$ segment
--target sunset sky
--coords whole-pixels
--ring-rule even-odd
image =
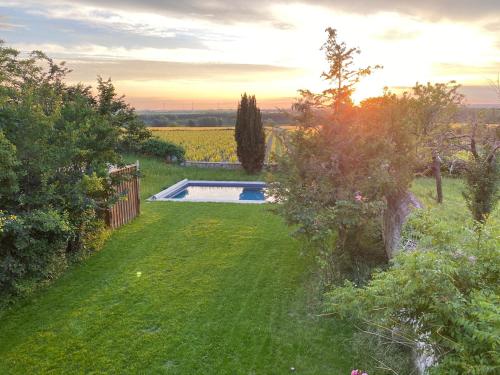
[[[326,86],[319,76],[325,68],[323,53],[319,50],[326,37],[325,28],[330,26],[338,29],[340,39],[363,50],[358,60],[359,65],[382,64],[385,68],[361,83],[354,99],[381,94],[384,86],[399,88],[411,86],[416,82],[456,80],[462,84],[469,104],[492,104],[499,101],[488,86],[488,79],[496,79],[500,69],[500,0],[414,0],[406,1],[378,0],[254,1],[188,0],[90,0],[72,1],[66,0],[20,1],[0,0],[0,37],[8,45],[23,51],[40,49],[57,59],[65,60],[74,71],[68,79],[93,84],[97,75],[110,76],[119,90],[137,109],[181,109],[234,108],[241,92],[255,93],[262,108],[287,107],[296,95],[297,89],[304,88],[319,91]]]

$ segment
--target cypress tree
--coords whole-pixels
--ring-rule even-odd
[[[262,170],[265,154],[265,135],[260,110],[257,106],[255,96],[248,96],[246,93],[242,95],[241,100],[238,106],[237,116],[235,128],[235,138],[237,145],[237,156],[243,167],[248,173],[255,173]]]

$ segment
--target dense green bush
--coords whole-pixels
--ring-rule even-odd
[[[466,165],[465,177],[466,185],[466,189],[464,195],[467,205],[475,220],[481,222],[485,222],[495,207],[499,199],[500,165],[494,153],[491,149],[487,148],[478,152],[475,156],[471,156]]]
[[[450,232],[441,225],[434,226],[435,221],[426,213],[419,213],[411,221],[412,231],[419,241],[418,251],[405,252],[396,257],[390,270],[376,273],[367,286],[361,288],[349,282],[342,287],[331,290],[328,294],[328,311],[353,321],[365,331],[383,337],[388,341],[415,348],[425,348],[435,359],[430,373],[443,374],[496,374],[500,365],[500,359],[498,355],[500,318],[499,291],[500,264],[498,260],[498,242],[492,226],[484,227],[480,234],[474,236],[475,231],[465,227],[463,233],[468,233],[461,242],[450,242]]]
[[[0,298],[29,291],[33,283],[55,277],[72,260],[94,251],[102,244],[107,232],[103,223],[103,213],[117,198],[113,187],[120,181],[109,177],[109,165],[122,165],[119,152],[123,150],[136,150],[150,135],[131,107],[116,95],[111,81],[99,79],[96,96],[90,87],[81,85],[69,86],[64,81],[68,70],[63,63],[57,64],[40,52],[34,52],[26,57],[14,49],[6,48],[0,44],[0,202],[2,230],[0,234]]]
[[[98,112],[110,122],[120,131],[119,143],[118,146],[120,151],[129,152],[138,152],[144,142],[151,138],[152,134],[135,112],[135,109],[125,102],[124,96],[118,96],[112,83],[111,79],[105,80],[98,76],[98,83],[97,88],[98,90],[97,107]]]
[[[0,201],[13,198],[13,194],[17,192],[18,188],[18,179],[14,169],[18,164],[16,157],[16,148],[5,136],[1,130],[0,133]]]
[[[66,254],[66,248],[67,240],[71,233],[70,223],[66,217],[54,210],[34,210],[17,216],[0,213],[0,221],[3,221],[3,227],[0,233],[0,291],[9,294],[21,294],[32,287],[35,282],[52,278],[58,274],[65,268],[67,263]]]
[[[170,142],[156,138],[151,138],[141,144],[140,152],[146,155],[158,157],[171,162],[183,162],[185,159],[185,150],[180,146]]]

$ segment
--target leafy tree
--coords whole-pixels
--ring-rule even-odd
[[[442,83],[433,84],[427,83],[426,85],[418,84],[412,89],[412,112],[411,117],[416,135],[423,155],[432,159],[432,169],[436,184],[436,199],[438,203],[442,203],[443,199],[441,168],[443,154],[449,150],[449,141],[451,134],[451,124],[463,100],[463,95],[458,92],[459,86],[453,81],[446,84]]]
[[[327,281],[338,280],[348,277],[361,282],[366,278],[372,267],[386,263],[393,254],[393,242],[384,244],[384,231],[381,225],[384,213],[406,202],[407,190],[413,178],[414,145],[408,124],[409,101],[407,96],[400,98],[390,93],[363,102],[359,108],[354,107],[350,98],[357,82],[364,76],[371,73],[371,68],[357,69],[352,68],[354,54],[359,53],[358,49],[347,48],[345,44],[337,42],[335,30],[327,29],[329,39],[324,47],[330,70],[322,76],[336,83],[334,87],[318,95],[303,89],[301,99],[294,107],[299,113],[300,128],[289,136],[288,151],[279,161],[279,171],[275,174],[272,189],[280,204],[278,209],[290,223],[298,226],[298,230],[314,243],[319,250]],[[392,231],[401,229],[393,225],[387,238],[393,238]]]
[[[105,117],[115,126],[119,129],[121,134],[120,139],[120,149],[124,151],[129,151],[136,152],[140,151],[141,144],[152,136],[151,132],[139,118],[135,112],[135,109],[125,102],[124,96],[118,96],[110,78],[103,80],[101,76],[97,78],[98,83],[97,87],[98,95],[97,104],[98,112]]]
[[[383,215],[389,208],[396,207],[406,198],[408,188],[413,178],[412,163],[414,156],[413,140],[406,125],[407,101],[388,93],[384,97],[370,99],[363,103],[355,116],[347,123],[329,122],[312,130],[308,128],[301,128],[290,135],[290,143],[287,154],[279,159],[279,171],[274,175],[273,192],[280,204],[278,208],[290,224],[298,225],[299,231],[312,241],[320,251],[327,281],[342,279],[347,276],[361,282],[374,266],[386,263],[393,254],[393,245],[386,247],[383,240]]]
[[[331,84],[331,87],[319,94],[315,94],[308,90],[300,90],[303,101],[295,104],[295,108],[299,110],[304,104],[318,108],[328,107],[331,111],[338,116],[348,113],[348,109],[353,105],[351,98],[357,84],[362,77],[370,75],[374,70],[383,68],[381,65],[370,66],[359,68],[354,67],[354,57],[362,52],[358,47],[348,47],[345,42],[338,41],[337,29],[327,28],[326,31],[328,35],[327,40],[323,45],[321,49],[325,52],[326,59],[329,64],[329,69],[320,75]]]
[[[249,173],[259,172],[263,166],[265,155],[265,135],[260,110],[257,106],[255,96],[249,96],[245,93],[242,97],[238,107],[235,131],[235,138],[237,145],[237,152],[238,158],[245,170]]]
[[[30,285],[59,274],[71,259],[92,251],[98,247],[105,233],[102,214],[117,198],[112,187],[118,182],[108,177],[109,164],[122,164],[119,152],[130,139],[143,139],[131,137],[136,133],[134,126],[138,124],[133,109],[125,104],[121,98],[117,99],[110,81],[100,82],[97,98],[92,93],[91,88],[81,85],[69,86],[63,81],[68,70],[63,63],[57,64],[42,53],[36,51],[24,58],[18,51],[0,45],[0,169],[1,175],[0,201],[2,230],[0,234],[0,292],[11,294],[22,293],[31,289]]]

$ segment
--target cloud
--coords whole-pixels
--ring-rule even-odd
[[[393,28],[385,31],[382,33],[375,36],[378,39],[380,39],[388,41],[394,41],[414,39],[421,35],[421,32],[417,31],[409,31],[411,30],[406,31]]]
[[[14,33],[9,33],[6,38],[8,43],[21,43],[27,41],[33,44],[42,44],[48,41],[68,48],[83,45],[97,45],[107,47],[148,48],[161,48],[174,49],[179,48],[202,49],[206,48],[201,38],[188,31],[165,27],[160,31],[151,31],[147,25],[133,25],[123,22],[112,13],[107,14],[102,11],[89,12],[86,19],[71,18],[71,14],[67,17],[54,17],[48,12],[38,9],[27,10],[22,8],[11,8],[2,12],[9,12],[9,16],[26,25],[25,27],[17,27]],[[0,16],[0,30],[5,22],[2,21],[8,16]],[[107,22],[102,21],[107,17],[113,21]],[[11,21],[8,26],[12,29]]]
[[[433,64],[433,70],[436,75],[441,76],[461,76],[459,75],[482,76],[488,78],[492,76],[496,76],[500,71],[500,62],[496,62],[488,65],[476,66],[460,64],[444,63],[439,63]]]
[[[492,22],[485,25],[485,29],[492,32],[500,32],[500,22]]]
[[[498,99],[497,93],[493,90],[491,86],[483,85],[467,85],[460,88],[460,91],[464,94],[466,98],[467,104],[480,105],[478,104],[489,105],[493,105],[500,106],[499,97]]]
[[[87,60],[68,61],[67,66],[74,71],[68,77],[70,81],[92,82],[99,75],[117,80],[147,81],[152,80],[208,80],[212,79],[220,81],[225,81],[235,79],[239,81],[250,80],[255,78],[255,76],[271,75],[275,78],[281,74],[297,73],[299,69],[269,65],[243,64],[201,63],[190,63],[163,61],[129,60],[115,60],[117,61],[87,59]]]
[[[459,88],[459,92],[465,96],[465,104],[470,105],[478,106],[483,105],[500,107],[500,102],[498,97],[494,89],[488,84],[482,85],[463,85]],[[412,87],[406,86],[395,86],[388,88],[393,92],[397,94],[401,94],[404,92],[411,92]]]
[[[343,10],[359,13],[392,12],[396,12],[420,17],[432,20],[447,19],[455,19],[468,20],[487,17],[494,17],[500,15],[500,2],[497,0],[477,0],[473,1],[467,0],[407,0],[403,1],[397,0],[332,0],[334,1],[323,0],[315,1],[313,0],[308,3],[318,3]]]
[[[10,22],[9,17],[8,17],[4,15],[0,15],[0,30],[8,31],[12,31],[18,29],[22,29],[26,27],[23,25],[15,24]]]
[[[271,4],[268,0],[256,0],[252,1],[242,0],[213,0],[209,1],[199,0],[144,0],[140,1],[132,0],[80,0],[79,3],[101,8],[127,10],[210,20],[216,23],[248,22],[263,21],[273,21],[274,17],[269,8]],[[500,14],[500,2],[496,0],[405,0],[313,0],[278,0],[272,4],[285,4],[300,3],[315,6],[322,6],[337,11],[370,14],[380,12],[396,12],[433,20],[444,19],[455,19],[468,20],[488,17],[492,18]],[[75,4],[71,0],[46,0],[55,3],[64,3]]]

